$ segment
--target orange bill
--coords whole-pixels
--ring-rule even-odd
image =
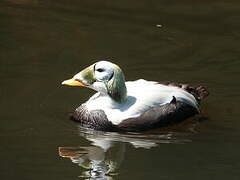
[[[79,80],[72,78],[73,79],[66,80],[62,82],[62,85],[73,86],[86,86],[88,85],[84,83]]]

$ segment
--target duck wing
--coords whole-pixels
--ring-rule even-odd
[[[141,79],[140,80],[134,81],[130,81],[126,82],[127,89],[128,91],[128,95],[136,98],[137,103],[128,110],[132,110],[131,109],[136,113],[138,110],[139,114],[141,114],[147,110],[150,108],[148,107],[154,107],[163,105],[171,102],[175,97],[177,102],[178,101],[185,103],[194,107],[198,110],[199,110],[199,105],[198,100],[200,100],[200,95],[197,90],[194,91],[186,86],[179,84],[179,85],[171,83],[161,83],[153,81],[148,81]]]

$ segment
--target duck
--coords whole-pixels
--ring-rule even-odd
[[[97,92],[78,107],[75,110],[69,117],[73,120],[79,122],[82,127],[102,131],[124,131],[131,132],[144,131],[162,127],[181,122],[195,115],[200,113],[200,102],[209,95],[209,93],[205,86],[196,86],[196,87],[186,84],[167,82],[148,81],[143,79],[132,81],[126,81],[122,69],[117,65],[109,61],[103,60],[95,63],[82,70],[71,78],[62,82],[62,85],[69,86],[75,86],[86,87],[94,90]]]

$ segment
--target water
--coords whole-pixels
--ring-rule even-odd
[[[83,179],[92,177],[92,179],[202,179],[239,179],[240,173],[239,153],[240,148],[239,141],[240,134],[239,111],[240,43],[240,4],[237,0],[201,1],[186,0],[182,1],[106,1],[86,0],[80,1],[74,0],[70,1],[62,0],[55,1],[23,0],[1,0],[0,5],[0,105],[1,109],[0,120],[1,163],[0,174],[1,179]],[[202,111],[203,121],[190,120],[176,126],[139,134],[128,133],[124,134],[96,132],[83,130],[75,123],[68,120],[68,114],[89,97],[93,93],[90,89],[67,87],[62,87],[60,83],[93,62],[103,59],[111,60],[122,67],[128,80],[143,78],[148,80],[186,82],[195,85],[201,84],[207,86],[211,94],[202,104]]]

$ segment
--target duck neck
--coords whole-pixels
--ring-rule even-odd
[[[125,79],[123,74],[120,68],[116,68],[116,69],[112,78],[107,84],[107,91],[109,96],[116,102],[120,104],[125,102],[127,98],[127,90],[125,82]]]
[[[108,94],[111,98],[112,99],[116,102],[120,104],[125,102],[127,98],[127,91],[125,83],[121,85],[122,86],[117,88],[111,92],[108,93]]]

